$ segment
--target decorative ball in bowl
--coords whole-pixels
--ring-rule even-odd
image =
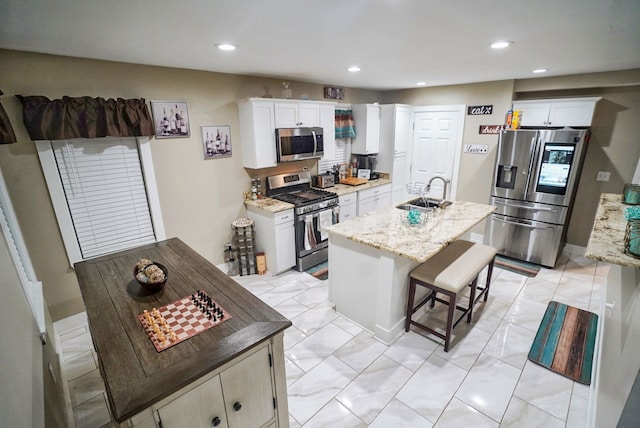
[[[167,282],[168,276],[168,270],[163,264],[146,259],[140,259],[134,268],[133,273],[136,280],[144,289],[154,292],[161,290]]]

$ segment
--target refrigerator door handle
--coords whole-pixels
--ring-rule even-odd
[[[516,204],[504,201],[499,200],[495,200],[493,204],[507,206],[525,209],[555,213],[558,213],[559,211],[558,209],[533,207],[519,204]]]
[[[536,133],[536,136],[532,138],[531,143],[531,147],[532,147],[529,160],[529,165],[526,173],[527,177],[524,192],[524,198],[526,199],[529,194],[529,187],[532,175],[532,171],[535,161],[537,158],[538,146],[537,141],[538,133]]]
[[[518,222],[507,220],[494,216],[493,215],[492,219],[498,221],[509,224],[534,229],[555,230],[555,228],[554,227],[546,226],[536,226],[531,224]]]

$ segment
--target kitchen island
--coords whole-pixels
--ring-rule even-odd
[[[606,275],[601,291],[596,348],[594,355],[593,372],[589,404],[588,427],[603,427],[616,426],[640,368],[640,259],[624,254],[624,236],[627,222],[623,214],[628,206],[622,203],[622,195],[605,193],[601,195],[587,247],[585,257],[602,262],[603,268],[598,267],[600,277]]]
[[[423,225],[411,227],[406,221],[407,211],[392,207],[379,209],[364,216],[360,216],[346,222],[329,227],[329,300],[336,305],[336,311],[370,331],[382,342],[389,344],[395,340],[404,328],[409,273],[417,266],[432,257],[454,240],[462,236],[494,211],[495,207],[489,205],[460,201],[455,201],[444,209],[437,209],[436,214]],[[423,296],[417,295],[416,300]]]
[[[242,287],[177,238],[168,240],[74,264],[85,305],[90,329],[113,419],[124,426],[156,427],[189,426],[289,426],[284,365],[283,332],[292,323]],[[228,316],[224,321],[185,340],[158,352],[137,316],[193,295],[199,290],[203,291],[223,308]],[[163,265],[168,269],[167,283],[161,291],[153,293],[147,291],[134,279],[133,271],[139,259],[148,259]]]

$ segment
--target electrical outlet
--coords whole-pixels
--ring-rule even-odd
[[[596,179],[598,181],[608,182],[610,178],[611,172],[599,171]]]
[[[467,153],[481,154],[485,154],[488,153],[488,145],[482,144],[467,144],[465,145],[464,146],[464,151]]]

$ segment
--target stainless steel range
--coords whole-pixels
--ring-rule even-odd
[[[325,228],[339,222],[339,200],[336,194],[311,187],[311,174],[307,171],[298,172],[267,177],[267,196],[293,204],[295,216],[296,266],[297,271],[304,271],[311,267],[328,260],[328,234]]]

